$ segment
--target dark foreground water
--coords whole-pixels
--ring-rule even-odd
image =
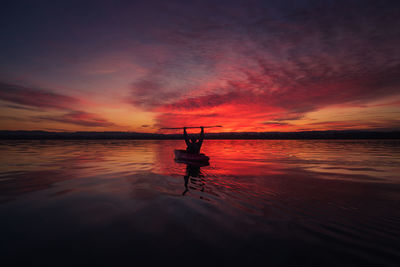
[[[377,141],[373,140],[353,141],[273,141],[264,140],[204,141],[203,150],[211,159],[209,166],[189,166],[173,161],[174,148],[183,148],[183,141],[105,141],[0,141],[0,258],[3,266],[22,264],[27,265],[73,266],[82,265],[164,266],[168,265],[185,266],[201,265],[208,266],[353,266],[357,265],[398,266],[400,259],[400,141]]]

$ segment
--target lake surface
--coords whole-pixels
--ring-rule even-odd
[[[101,140],[95,141],[4,141],[0,142],[0,254],[2,262],[30,265],[125,265],[132,266],[159,265],[194,266],[200,265],[247,266],[350,266],[361,265],[398,266],[400,259],[400,140],[303,140],[299,141],[281,140],[205,140],[201,151],[210,157],[210,166],[192,166],[174,161],[174,149],[184,148],[184,141]]]

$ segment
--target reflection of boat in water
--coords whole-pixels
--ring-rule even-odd
[[[186,172],[184,176],[185,191],[181,194],[184,195],[189,191],[189,187],[192,189],[197,190],[204,191],[204,186],[205,184],[203,180],[204,176],[201,171],[201,167],[209,166],[209,157],[202,154],[192,154],[188,153],[184,150],[175,150],[175,162],[185,164],[186,166]],[[189,186],[189,182],[190,180],[193,186]]]
[[[189,153],[185,150],[176,150],[174,151],[175,155],[175,161],[184,163],[188,163],[203,166],[207,166],[209,161],[209,157],[202,153],[197,154]]]
[[[189,187],[192,189],[197,190],[204,191],[204,187],[205,185],[204,180],[204,176],[201,171],[201,167],[209,165],[208,162],[206,164],[200,165],[201,164],[186,163],[186,175],[184,175],[184,181],[185,191],[181,194],[184,195],[189,191]],[[189,179],[191,182],[192,186],[189,186]]]

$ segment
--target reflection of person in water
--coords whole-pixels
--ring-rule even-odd
[[[189,175],[185,175],[184,177],[184,181],[185,189],[183,193],[181,194],[184,195],[188,192],[186,191],[189,191],[188,186],[189,179],[190,177]]]
[[[201,166],[195,165],[187,164],[186,171],[186,176],[185,174],[184,179],[185,191],[181,194],[184,195],[189,191],[188,183],[189,185],[189,180],[194,184],[198,185],[199,180],[200,181],[201,191],[204,191],[204,183],[202,178],[205,176],[200,171]],[[199,179],[193,179],[194,178],[201,178]],[[192,180],[191,178],[189,177],[192,177]]]
[[[201,129],[200,137],[198,139],[194,137],[190,138],[189,137],[186,131],[186,127],[184,127],[184,138],[187,146],[186,151],[193,154],[199,154],[200,152],[200,151],[204,137],[204,127],[200,127]]]

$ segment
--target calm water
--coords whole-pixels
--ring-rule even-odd
[[[140,266],[147,265],[164,265],[191,266],[195,265],[264,266],[348,266],[372,264],[377,265],[398,266],[400,259],[400,141],[377,141],[373,140],[353,141],[274,141],[264,140],[204,141],[203,152],[210,156],[210,166],[188,166],[174,161],[173,150],[184,146],[183,141],[103,141],[0,141],[0,255],[3,262],[30,265],[83,265],[92,264]]]

